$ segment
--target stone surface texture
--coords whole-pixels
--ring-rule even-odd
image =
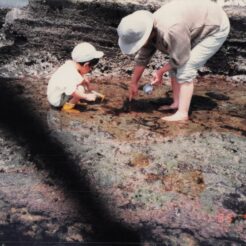
[[[230,36],[221,49],[199,73],[198,80],[191,107],[191,121],[183,123],[165,123],[159,119],[168,112],[159,111],[160,106],[171,102],[170,84],[165,76],[163,87],[155,89],[152,95],[144,95],[141,89],[143,84],[149,81],[154,70],[168,58],[158,52],[147,68],[140,85],[139,97],[130,104],[127,100],[127,90],[133,66],[133,57],[122,55],[118,46],[116,29],[121,18],[137,9],[155,10],[167,1],[149,0],[130,1],[98,0],[30,0],[29,6],[19,9],[0,9],[0,215],[0,244],[5,245],[75,245],[82,243],[90,245],[222,245],[246,245],[246,109],[245,80],[246,72],[245,45],[246,13],[244,4],[224,6],[232,24]],[[58,111],[49,106],[46,97],[48,79],[58,66],[69,58],[74,45],[82,41],[89,41],[106,54],[92,74],[98,90],[106,95],[106,100],[78,107],[80,114],[70,114]]]

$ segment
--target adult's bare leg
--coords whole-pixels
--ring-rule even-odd
[[[170,116],[164,117],[163,116],[162,120],[169,121],[181,121],[188,120],[188,115],[191,101],[194,89],[194,82],[186,82],[180,84],[179,103],[178,109],[176,113]]]
[[[171,77],[171,83],[173,94],[173,103],[170,105],[165,105],[161,107],[160,106],[160,110],[167,110],[174,109],[178,109],[179,103],[180,86],[180,85],[177,81],[176,77]]]

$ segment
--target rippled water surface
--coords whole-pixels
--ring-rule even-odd
[[[0,8],[3,7],[22,7],[27,5],[29,1],[27,0],[0,0]]]

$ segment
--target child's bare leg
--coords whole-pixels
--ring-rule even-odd
[[[162,120],[169,121],[179,121],[188,120],[188,114],[192,96],[193,94],[194,86],[194,82],[188,82],[180,84],[179,104],[178,111],[174,114],[170,116],[164,117],[163,116]]]
[[[75,109],[74,108],[76,104],[80,99],[77,97],[73,97],[65,103],[62,108],[62,111],[72,113],[79,113],[79,111]]]
[[[171,77],[171,82],[173,94],[173,103],[170,105],[165,105],[160,108],[161,110],[178,109],[179,103],[179,97],[180,89],[180,85],[177,81],[176,77]]]
[[[80,100],[80,98],[78,97],[73,97],[67,102],[73,104],[77,104]]]

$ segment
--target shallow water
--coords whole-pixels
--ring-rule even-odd
[[[9,8],[16,7],[23,7],[28,5],[29,1],[30,0],[0,0],[0,8],[7,8],[11,7]]]

